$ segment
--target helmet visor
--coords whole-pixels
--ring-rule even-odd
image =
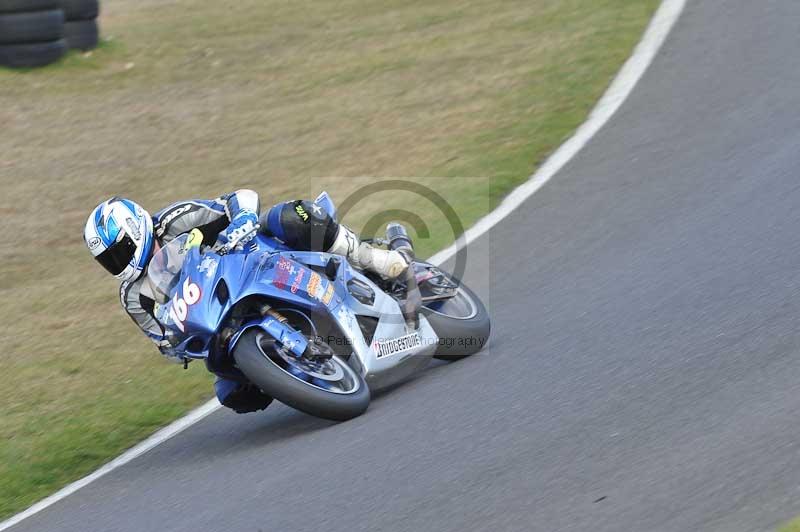
[[[130,263],[134,256],[136,249],[136,245],[126,233],[122,239],[114,243],[99,255],[95,258],[103,267],[113,275],[119,275]]]

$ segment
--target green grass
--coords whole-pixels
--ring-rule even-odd
[[[800,532],[800,518],[797,518],[782,526],[778,530],[778,532]]]
[[[0,183],[3,187],[0,295],[2,361],[7,383],[0,391],[0,517],[9,515],[84,474],[211,396],[210,378],[198,363],[185,372],[164,362],[119,309],[116,284],[90,259],[81,238],[86,215],[99,201],[115,194],[131,196],[152,210],[183,197],[211,197],[245,185],[261,192],[264,204],[296,197],[313,197],[324,187],[339,201],[374,180],[409,176],[442,194],[467,226],[489,210],[515,185],[520,183],[581,123],[631,51],[659,1],[655,0],[519,0],[458,2],[454,0],[347,0],[336,2],[240,0],[236,2],[119,0],[107,2],[101,24],[107,41],[92,54],[73,54],[49,68],[23,72],[0,70]],[[358,205],[345,220],[357,229],[381,209],[405,208],[424,217],[432,236],[418,242],[424,255],[453,240],[445,219],[424,200],[409,193],[384,193]]]

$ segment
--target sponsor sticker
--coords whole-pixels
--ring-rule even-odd
[[[182,289],[182,296],[179,297],[176,291],[170,309],[169,316],[180,331],[185,333],[185,327],[184,323],[187,318],[190,306],[194,305],[201,299],[202,293],[200,287],[187,278],[184,283]]]
[[[159,226],[156,232],[157,237],[162,237],[166,231],[168,225],[176,218],[189,210],[193,207],[190,205],[186,205],[173,211],[166,216],[159,222]]]
[[[313,271],[306,286],[306,291],[310,296],[315,298],[320,299],[321,293],[317,295],[321,288],[321,276]]]
[[[141,233],[135,221],[130,217],[126,217],[126,223],[133,237],[137,241],[141,239]]]
[[[340,305],[337,311],[337,315],[339,320],[344,326],[347,329],[352,333],[358,330],[358,328],[355,316],[349,308],[344,305]]]
[[[327,306],[330,305],[334,295],[334,284],[327,280],[323,280],[321,276],[315,272],[312,272],[306,287],[306,291],[309,296],[321,302]]]
[[[206,278],[210,278],[214,276],[218,266],[218,262],[210,256],[206,255],[198,266],[198,272],[205,274]]]
[[[101,243],[101,239],[97,237],[94,237],[89,240],[87,244],[89,249],[92,250],[96,249],[100,244]]]
[[[299,291],[304,291],[309,297],[321,302],[327,306],[331,306],[335,293],[333,283],[324,279],[317,273],[307,268],[298,265],[287,259],[280,257],[276,265],[276,271],[273,283],[277,288],[284,290],[288,290],[295,294]]]
[[[377,358],[381,358],[409,351],[421,346],[422,345],[421,336],[416,332],[393,339],[381,340],[374,340],[371,347],[375,353]]]
[[[302,281],[305,273],[305,269],[300,269],[294,279],[291,285],[290,290],[292,293],[296,293],[300,287]]]
[[[299,204],[295,206],[295,210],[298,215],[304,222],[308,222],[309,216],[302,205]]]
[[[290,260],[280,256],[276,265],[276,272],[273,284],[280,289],[285,289],[290,283],[289,279],[291,275],[295,273],[296,269]]]
[[[329,282],[326,290],[321,299],[323,303],[327,306],[331,303],[334,293],[334,288],[333,283]]]

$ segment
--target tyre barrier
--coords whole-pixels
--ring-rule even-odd
[[[11,14],[0,15],[0,45],[26,44],[53,41],[62,38],[64,26],[64,12],[58,9],[44,11],[15,13]]]
[[[99,28],[96,20],[80,20],[76,21],[67,21],[64,26],[64,37],[70,49],[76,49],[82,51],[87,51],[97,47],[99,40]]]
[[[34,12],[61,8],[59,0],[0,0],[0,14],[16,13],[21,12]]]
[[[76,49],[82,51],[87,51],[97,47],[99,40],[99,29],[97,21],[100,11],[99,0],[59,0],[65,15],[65,24],[64,37],[70,49]]]
[[[0,0],[0,65],[15,68],[20,68],[44,66],[60,59],[67,52],[67,45],[63,38],[65,17],[58,0]]]
[[[99,0],[0,0],[0,66],[15,68],[28,68],[44,66],[59,60],[70,49],[85,51],[95,48],[99,41],[99,30],[97,21],[100,11]]]
[[[66,40],[60,39],[54,41],[24,44],[0,45],[0,65],[13,68],[28,68],[44,66],[52,63],[60,59],[68,51]]]

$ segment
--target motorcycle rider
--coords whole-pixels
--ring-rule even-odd
[[[298,200],[277,204],[259,217],[260,205],[258,194],[252,190],[241,189],[212,200],[190,200],[177,202],[161,210],[151,217],[143,207],[128,199],[113,197],[97,206],[88,217],[84,233],[85,243],[96,260],[107,270],[121,281],[120,294],[122,306],[132,319],[155,344],[164,356],[176,362],[183,362],[171,344],[174,337],[154,316],[155,299],[145,276],[148,264],[155,251],[176,237],[197,228],[204,234],[204,244],[213,246],[219,239],[231,245],[246,244],[255,237],[256,224],[260,224],[259,230],[300,251],[323,251],[344,256],[355,265],[370,270],[390,280],[402,275],[408,266],[406,258],[398,251],[378,249],[360,241],[351,229],[334,221],[322,207],[310,201]],[[272,400],[254,386],[219,377],[214,386],[220,403],[240,413],[251,412],[266,408]]]

